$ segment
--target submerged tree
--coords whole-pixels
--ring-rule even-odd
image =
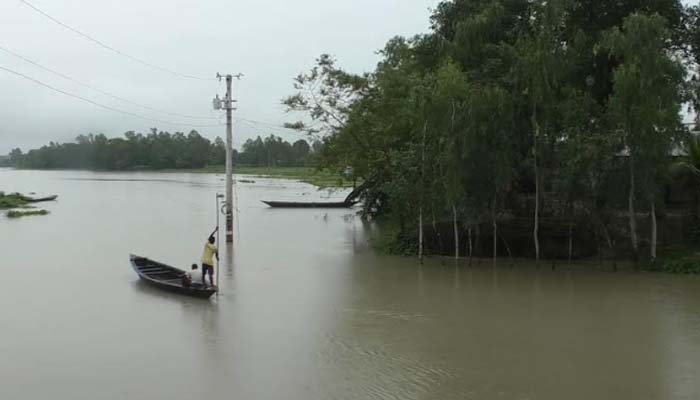
[[[466,107],[464,137],[461,150],[463,154],[461,164],[463,171],[463,187],[467,188],[468,198],[483,212],[490,215],[493,238],[493,264],[496,265],[498,252],[498,216],[511,183],[514,161],[513,142],[509,139],[513,128],[513,101],[508,92],[498,87],[474,86],[469,91]]]
[[[334,58],[322,56],[315,67],[295,80],[295,93],[284,101],[290,111],[306,112],[305,123],[290,124],[300,130],[323,136],[324,146],[319,162],[331,168],[352,167],[363,182],[364,216],[386,219],[397,226],[405,248],[422,255],[426,221],[452,222],[455,258],[460,256],[460,227],[477,228],[488,220],[493,227],[494,248],[499,244],[498,224],[512,216],[532,215],[535,258],[541,259],[540,226],[543,215],[563,215],[569,230],[569,259],[573,258],[573,233],[576,220],[584,220],[595,232],[596,240],[614,250],[618,230],[613,223],[619,194],[626,192],[631,225],[636,224],[636,194],[658,192],[662,177],[650,173],[664,163],[676,129],[680,75],[672,55],[682,47],[679,0],[643,0],[635,2],[565,0],[524,2],[518,1],[445,0],[437,6],[431,18],[432,32],[411,38],[393,38],[380,53],[381,59],[374,71],[360,75],[349,74],[336,66]],[[616,182],[621,150],[631,151],[630,190]],[[669,22],[670,29],[663,26],[663,17],[631,14],[638,10],[662,14]],[[655,211],[657,198],[648,197],[649,208]],[[441,232],[433,228],[442,249]],[[630,240],[638,248],[636,234]]]
[[[670,32],[666,26],[666,20],[658,15],[634,14],[625,19],[622,29],[614,28],[606,34],[601,47],[621,60],[621,64],[614,70],[614,92],[609,104],[610,116],[616,127],[625,150],[629,173],[628,212],[631,247],[636,260],[639,254],[639,243],[637,229],[637,208],[636,199],[639,192],[644,193],[650,206],[652,226],[651,259],[656,259],[656,208],[659,185],[658,171],[666,169],[672,145],[680,126],[680,92],[683,76],[683,68],[679,61],[674,59],[670,50]]]
[[[541,171],[544,147],[559,140],[558,106],[562,98],[563,79],[568,75],[566,61],[568,57],[564,34],[565,9],[563,0],[531,2],[529,31],[521,37],[517,44],[520,58],[515,73],[522,81],[521,85],[529,106],[532,135],[532,144],[531,148],[535,190],[533,236],[536,260],[539,264],[541,254],[540,250],[539,231],[543,177]]]

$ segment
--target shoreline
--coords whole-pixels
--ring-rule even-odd
[[[318,170],[313,167],[264,167],[234,166],[234,175],[239,175],[296,180],[322,188],[353,188],[353,182],[348,180],[341,175],[327,170]],[[225,168],[222,164],[195,169],[188,168],[178,169],[163,169],[159,170],[153,169],[106,170],[92,169],[77,169],[73,168],[59,169],[37,169],[6,167],[6,169],[22,171],[81,171],[111,173],[161,173],[165,174],[180,173],[205,174],[225,174]]]

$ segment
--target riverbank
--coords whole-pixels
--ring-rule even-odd
[[[320,188],[349,188],[353,187],[353,181],[346,179],[343,175],[327,170],[319,170],[313,167],[266,167],[234,166],[234,174],[284,179],[296,180],[316,186]],[[102,172],[143,172],[166,173],[190,173],[213,174],[225,174],[225,165],[210,165],[202,168],[190,169],[167,169],[157,170],[136,168],[138,169],[120,170],[96,170],[90,169],[85,171]],[[25,169],[30,170],[44,171],[53,169]],[[84,169],[72,169],[75,170],[86,170]],[[357,184],[362,183],[358,181]]]
[[[647,271],[662,272],[679,275],[700,275],[700,252],[696,249],[690,248],[663,249],[655,263],[648,263],[642,268]]]
[[[649,234],[640,229],[640,248],[636,263],[622,233],[626,220],[622,218],[613,222],[615,235],[611,237],[612,247],[595,236],[595,232],[583,223],[576,224],[569,232],[567,221],[550,218],[541,221],[540,232],[541,268],[559,269],[570,264],[590,264],[603,269],[614,271],[626,270],[656,272],[683,275],[700,275],[700,244],[686,235],[688,227],[683,218],[669,213],[659,221],[659,243],[656,260],[652,263]],[[498,221],[497,257],[499,264],[508,265],[517,260],[536,262],[532,242],[532,219],[524,217],[511,217]],[[382,254],[417,258],[419,250],[418,229],[403,231],[389,221],[379,221],[382,227],[381,232],[371,239],[375,249]],[[471,235],[464,225],[459,231],[458,244],[462,264],[467,265],[470,255],[475,259],[492,259],[494,250],[492,228],[488,222],[473,227]],[[452,221],[438,221],[424,226],[423,256],[444,259],[454,258],[455,252],[454,226]]]
[[[246,175],[262,177],[297,180],[322,188],[334,187],[345,188],[353,186],[353,182],[347,179],[340,174],[325,170],[321,170],[311,167],[266,167],[234,166],[234,173],[240,175]],[[215,165],[206,167],[199,169],[179,169],[160,171],[153,172],[180,172],[225,174],[225,166],[221,165]]]

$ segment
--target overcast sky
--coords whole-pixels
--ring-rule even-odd
[[[372,70],[378,60],[376,53],[392,36],[417,34],[428,30],[430,11],[439,0],[205,0],[27,0],[32,4],[58,19],[123,52],[181,73],[213,77],[218,72],[245,73],[245,78],[236,83],[235,96],[239,101],[238,117],[275,124],[293,119],[285,115],[279,100],[292,92],[292,78],[311,67],[316,57],[326,52],[335,56],[343,67],[352,72]],[[182,114],[216,117],[220,114],[211,110],[211,101],[216,93],[224,94],[224,86],[214,79],[207,81],[184,79],[150,68],[106,50],[47,19],[18,0],[1,0],[0,5],[0,45],[40,64],[113,94],[141,104]],[[128,130],[145,131],[152,127],[170,131],[189,131],[189,127],[148,121],[115,113],[52,91],[0,69],[0,155],[15,147],[25,150],[54,141],[70,141],[79,134],[96,133],[117,136]],[[108,97],[56,76],[0,51],[0,66],[12,69],[61,89],[113,107],[155,118],[178,122],[209,124],[213,121],[187,119],[146,110]],[[274,132],[260,125],[253,127],[236,123],[234,135],[238,145],[247,138]],[[209,139],[226,135],[223,127],[196,128]],[[285,139],[297,139],[296,135],[288,134]]]
[[[345,69],[357,73],[372,70],[378,60],[376,53],[392,36],[417,34],[428,31],[430,10],[438,4],[439,0],[144,0],[26,0],[50,15],[125,53],[181,73],[214,77],[216,72],[245,73],[245,78],[236,83],[235,96],[239,101],[236,117],[278,125],[294,119],[285,114],[279,100],[292,92],[292,78],[311,67],[316,57],[323,53],[333,54]],[[224,94],[223,85],[214,80],[206,81],[185,79],[150,68],[106,50],[49,20],[18,0],[1,0],[0,5],[0,45],[33,61],[120,97],[155,108],[182,114],[217,117],[221,114],[210,109],[214,94]],[[103,133],[113,138],[129,130],[145,132],[151,127],[172,131],[189,131],[191,126],[154,122],[112,112],[52,91],[0,69],[0,155],[15,147],[25,150],[43,145],[52,140],[62,142],[73,140],[78,134]],[[0,67],[9,68],[69,92],[109,106],[153,118],[189,124],[215,124],[220,121],[193,120],[146,110],[108,97],[56,76],[0,51]],[[247,138],[285,131],[237,122],[234,134],[237,148]],[[225,127],[196,128],[207,137],[225,136]],[[290,141],[300,137],[292,133],[281,135]]]

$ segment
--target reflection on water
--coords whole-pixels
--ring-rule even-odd
[[[488,261],[470,269],[432,259],[422,266],[413,260],[375,255],[366,241],[376,228],[347,210],[270,210],[259,199],[319,199],[329,194],[300,183],[257,178],[255,184],[237,185],[236,251],[222,244],[220,294],[208,301],[172,295],[141,283],[129,267],[128,253],[138,253],[184,269],[199,260],[204,243],[216,220],[214,195],[224,189],[220,176],[189,174],[0,171],[0,190],[60,194],[58,202],[45,204],[52,213],[47,217],[9,220],[0,215],[0,249],[5,275],[13,280],[0,293],[0,399],[240,398],[245,399],[695,399],[700,397],[700,279],[650,274],[613,274],[577,267],[570,271],[542,271],[520,262],[514,268],[490,269]],[[341,199],[345,191],[331,193]]]

